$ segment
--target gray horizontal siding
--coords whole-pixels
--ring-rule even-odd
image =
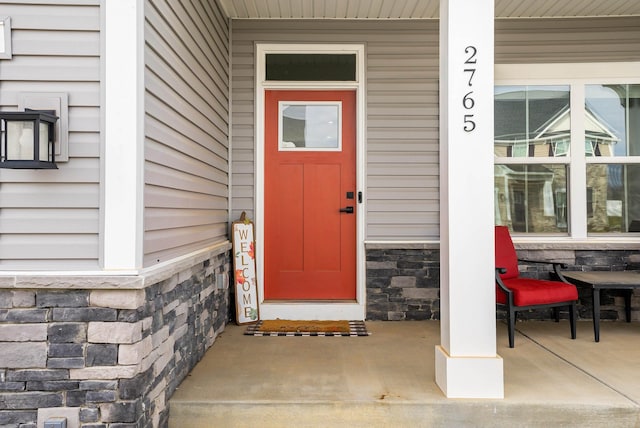
[[[69,0],[41,1],[28,2],[21,1],[4,0],[0,2],[2,16],[11,16],[11,27],[32,31],[81,31],[94,32],[99,26],[100,17],[99,10],[100,0],[81,0],[73,1]],[[41,42],[48,43],[46,38]],[[17,36],[19,41],[21,36]]]
[[[30,207],[28,208],[18,208],[9,210],[2,218],[0,225],[0,234],[50,234],[52,230],[48,220],[55,217],[58,213],[56,208],[44,208],[34,209]],[[65,217],[57,222],[55,230],[56,234],[77,233],[89,234],[93,233],[98,226],[98,213],[92,209],[76,209],[69,211]]]
[[[229,165],[228,146],[228,66],[228,24],[215,3],[207,1],[181,1],[169,2],[148,0],[145,4],[145,154],[144,265],[148,266],[227,239]]]
[[[367,163],[366,167],[367,187],[365,192],[367,203],[366,238],[370,240],[412,240],[437,238],[439,230],[439,198],[438,139],[438,37],[437,22],[430,21],[425,29],[414,34],[391,34],[386,41],[367,45]]]
[[[366,143],[367,219],[366,238],[370,240],[406,239],[410,241],[438,237],[438,21],[407,22],[305,21],[234,21],[233,30],[232,92],[233,96],[232,129],[233,217],[237,218],[244,209],[253,217],[255,160],[254,151],[254,42],[366,43]]]
[[[232,156],[231,171],[232,175],[231,184],[231,211],[230,216],[232,220],[238,219],[243,211],[247,213],[248,218],[255,219],[255,184],[254,114],[255,75],[254,46],[250,35],[238,34],[236,27],[242,23],[234,21],[232,38],[231,85],[232,104],[231,119],[231,141]]]
[[[39,270],[64,270],[70,266],[69,260],[73,260],[73,269],[84,269],[93,268],[98,255],[98,237],[94,234],[88,234],[76,233],[72,234],[56,233],[44,234],[40,233],[28,234],[18,234],[12,233],[0,235],[0,266],[4,270],[22,269]]]
[[[0,170],[0,269],[5,270],[92,270],[98,268],[99,223],[100,87],[100,9],[98,0],[39,1],[31,4],[0,0],[0,16],[11,16],[13,58],[0,61],[0,109],[10,111],[18,110],[19,94],[23,92],[60,92],[68,94],[69,108],[69,161],[59,163],[59,170]]]
[[[511,20],[496,20],[496,50],[495,59],[497,63],[536,63],[573,62],[640,61],[640,17],[578,19],[557,19],[537,20],[533,19]]]

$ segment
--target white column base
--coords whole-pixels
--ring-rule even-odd
[[[435,348],[435,355],[436,383],[448,398],[476,398],[499,399],[504,398],[503,366],[503,360],[500,356],[490,357],[451,357],[442,346],[438,345]]]

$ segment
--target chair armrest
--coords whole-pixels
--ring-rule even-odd
[[[568,267],[566,263],[559,262],[553,261],[533,260],[525,259],[518,259],[518,261],[523,262],[530,263],[545,264],[549,264],[554,266],[554,271],[556,268],[556,266],[560,268],[565,269]]]
[[[567,269],[568,267],[567,263],[552,261],[544,261],[534,260],[522,259],[518,259],[519,262],[535,263],[540,264],[548,264],[553,266],[553,271],[558,277],[560,281],[569,284],[571,284],[562,274],[560,269]]]
[[[507,269],[503,267],[496,267],[495,270],[495,281],[499,288],[509,296],[512,294],[512,291],[505,286],[500,275],[506,273]]]
[[[558,267],[558,266],[554,265],[554,272],[557,276],[560,281],[565,283],[574,285],[564,277],[564,276]],[[562,267],[566,267],[566,265],[564,266],[559,266]]]

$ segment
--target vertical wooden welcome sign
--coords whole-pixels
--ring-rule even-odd
[[[234,275],[236,310],[236,320],[237,324],[245,324],[259,321],[258,304],[258,299],[256,275],[254,227],[252,222],[246,218],[246,213],[242,212],[240,219],[232,224],[234,263]]]

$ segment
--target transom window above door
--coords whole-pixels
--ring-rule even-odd
[[[356,81],[356,53],[267,53],[265,72],[267,81]]]

